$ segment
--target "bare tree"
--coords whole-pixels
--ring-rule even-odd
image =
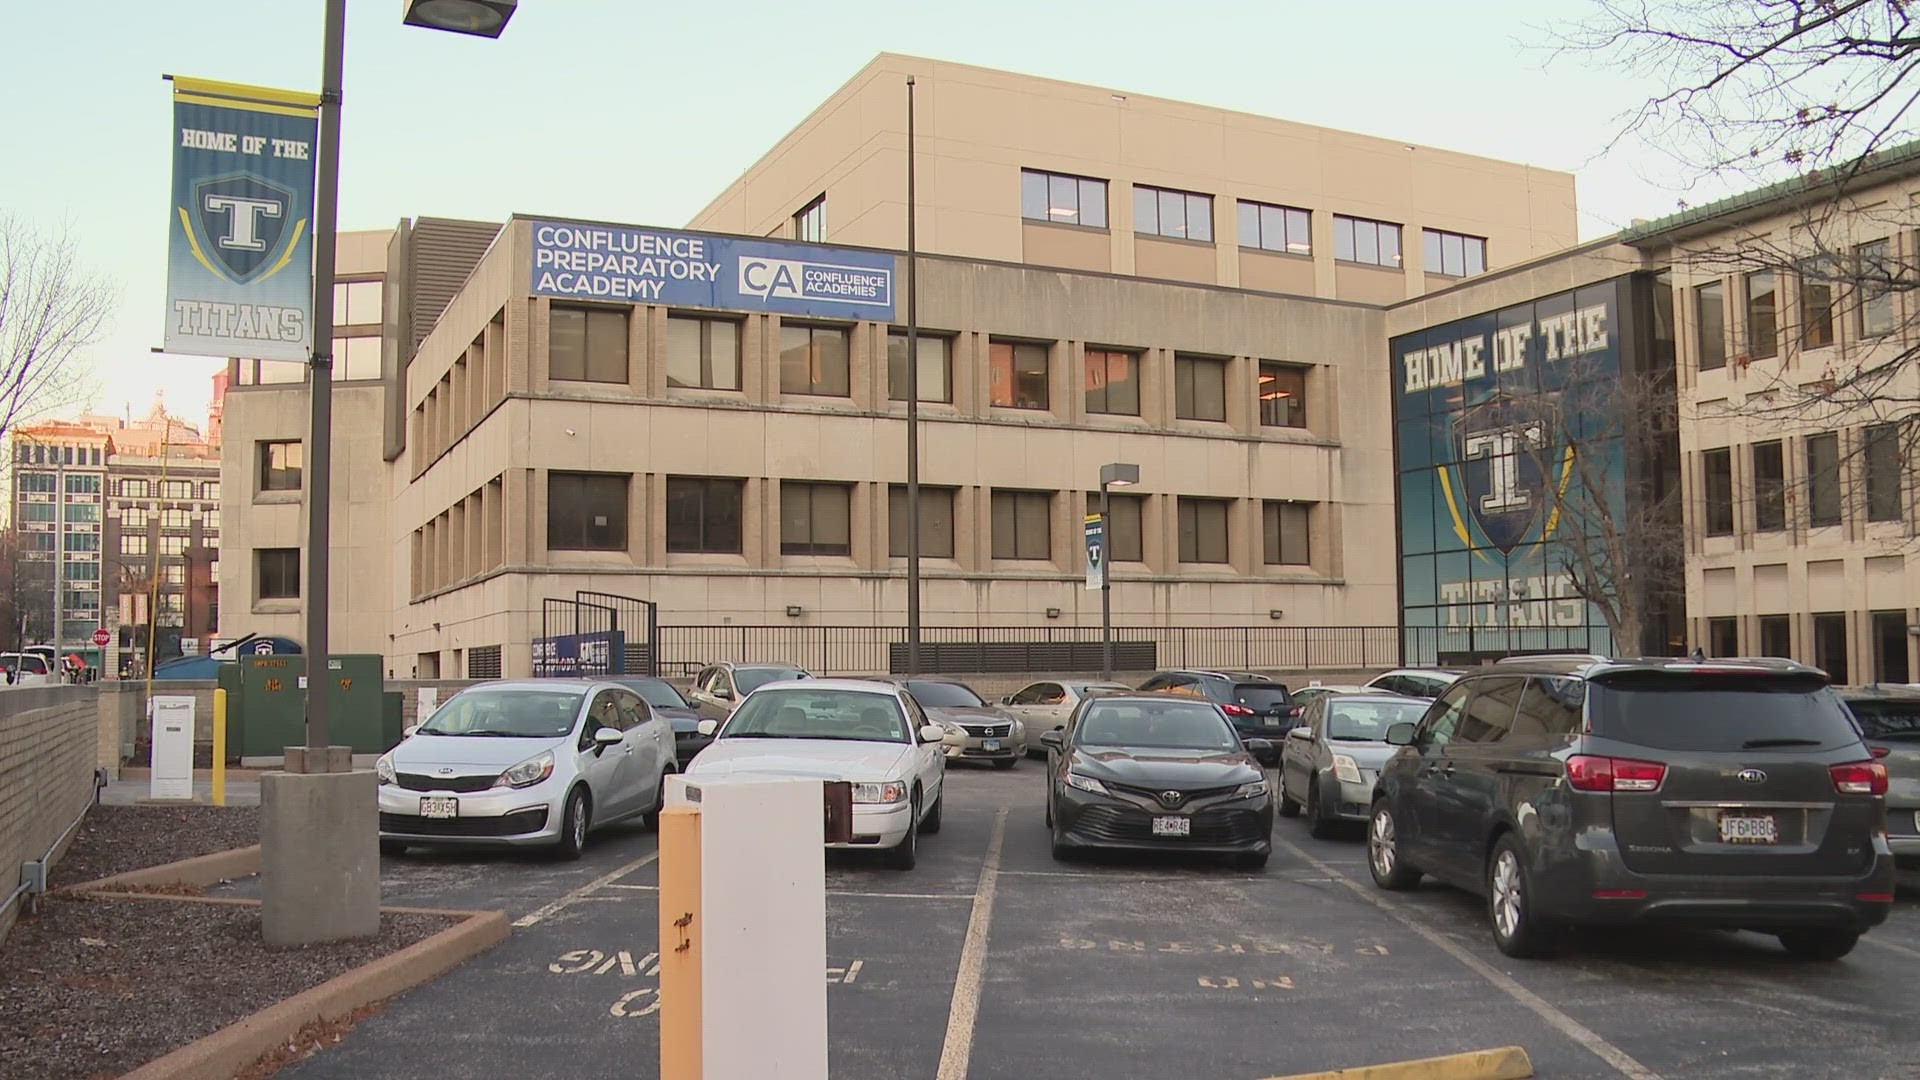
[[[84,358],[86,350],[101,338],[116,301],[114,286],[81,267],[72,235],[65,230],[41,230],[15,214],[0,214],[0,438],[19,424],[85,401],[90,395],[90,377]]]

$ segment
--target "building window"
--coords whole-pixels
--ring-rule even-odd
[[[1812,527],[1826,527],[1840,524],[1842,516],[1838,439],[1837,433],[1808,436],[1805,441],[1809,522]]]
[[[1791,636],[1791,615],[1763,615],[1758,619],[1760,638],[1760,656],[1790,659],[1792,655]]]
[[[1334,215],[1336,260],[1397,269],[1402,268],[1401,225],[1391,223]]]
[[[162,567],[161,579],[163,584],[176,587],[185,585],[185,567],[180,564],[172,564]]]
[[[1103,180],[1031,170],[1022,170],[1022,217],[1030,220],[1105,229],[1108,225],[1107,204],[1107,182]]]
[[[1864,432],[1867,512],[1869,522],[1898,521],[1903,519],[1903,456],[1898,428],[1892,423],[1867,428]]]
[[[96,533],[75,533],[71,532],[65,536],[65,547],[69,552],[98,551],[100,547],[100,536]]]
[[[159,550],[162,555],[180,555],[184,554],[188,541],[188,537],[181,535],[161,536],[159,543]]]
[[[925,558],[954,558],[954,489],[921,486],[920,490],[920,522],[919,541],[920,555]],[[889,489],[889,554],[895,558],[908,558],[908,491],[904,485],[892,485]]]
[[[1144,510],[1145,496],[1113,494],[1110,490],[1106,526],[1106,545],[1108,562],[1143,562]],[[1087,495],[1086,512],[1089,516],[1100,513],[1100,497],[1096,492]]]
[[[624,383],[628,381],[628,309],[583,308],[555,305],[550,309],[549,330],[549,375],[552,380]]]
[[[1738,635],[1738,620],[1734,617],[1711,618],[1708,622],[1708,655],[1714,658],[1730,658],[1739,656]]]
[[[73,523],[91,523],[100,521],[100,508],[97,504],[85,503],[69,503],[66,507],[66,518],[69,525]]]
[[[202,484],[202,499],[212,501],[219,501],[221,488],[219,481],[208,481]]]
[[[220,526],[220,512],[218,508],[211,508],[204,511],[203,516],[203,531],[217,533]]]
[[[258,443],[259,477],[259,490],[264,491],[297,491],[301,488],[304,453],[303,444],[297,440]]]
[[[1748,273],[1744,278],[1746,324],[1748,355],[1755,359],[1771,358],[1778,354],[1778,302],[1777,275],[1771,270]]]
[[[1908,644],[1908,621],[1905,611],[1877,611],[1870,614],[1874,644],[1874,683],[1905,683],[1909,681]]]
[[[1820,613],[1812,616],[1814,644],[1814,664],[1827,672],[1833,685],[1845,685],[1849,680],[1847,616],[1842,613]]]
[[[270,548],[256,550],[256,578],[258,598],[263,600],[278,599],[297,599],[300,594],[300,551],[296,548]]]
[[[1178,419],[1225,421],[1225,384],[1228,363],[1225,359],[1175,354],[1175,412]]]
[[[667,482],[667,552],[674,553],[737,554],[742,552],[742,516],[744,481],[737,479],[693,477],[668,477]]]
[[[163,483],[163,497],[169,499],[178,499],[189,500],[194,497],[194,486],[191,481],[181,480],[168,480]]]
[[[667,321],[667,383],[671,387],[741,390],[741,326],[733,320],[670,315]]]
[[[1486,270],[1486,242],[1484,238],[1425,228],[1424,233],[1424,268],[1426,273],[1457,277],[1476,275]]]
[[[1727,358],[1725,302],[1723,282],[1712,282],[1698,286],[1695,290],[1699,351],[1698,369],[1703,371],[1724,368]]]
[[[930,334],[922,331],[915,342],[919,356],[918,387],[921,402],[948,402],[952,401],[951,378],[951,355],[953,338]],[[907,397],[908,369],[908,337],[904,331],[892,331],[888,337],[888,382],[890,399],[903,402]]]
[[[827,211],[826,194],[822,193],[793,215],[794,230],[793,234],[795,239],[806,242],[824,242],[827,238]]]
[[[171,508],[160,511],[159,515],[162,532],[184,534],[190,530],[190,516],[189,511],[183,508]]]
[[[1259,364],[1258,387],[1260,422],[1263,426],[1306,428],[1305,400],[1306,368],[1267,362]]]
[[[147,526],[150,512],[146,508],[136,507],[131,507],[123,510],[123,531],[137,530],[144,532]]]
[[[1879,240],[1857,246],[1855,250],[1856,275],[1860,298],[1860,330],[1863,337],[1885,336],[1893,329],[1893,283],[1896,267],[1891,257],[1891,249],[1889,240]]]
[[[379,325],[382,321],[382,282],[370,281],[336,282],[334,288],[334,315],[333,322],[336,327],[366,325]]]
[[[1229,501],[1182,497],[1178,501],[1178,558],[1181,563],[1223,564],[1229,562],[1228,524]]]
[[[991,550],[993,558],[1009,560],[1047,560],[1052,557],[1050,523],[1051,495],[1045,492],[996,490],[992,493],[990,502],[991,522]]]
[[[1828,346],[1834,343],[1833,292],[1833,277],[1829,260],[1821,258],[1801,260],[1798,269],[1802,339],[1803,346],[1810,349]]]
[[[849,332],[843,328],[810,326],[801,324],[782,324],[781,329],[781,389],[782,393],[850,397],[849,354]]]
[[[1036,343],[993,341],[989,347],[991,394],[991,404],[997,407],[1044,410],[1050,407],[1048,360],[1048,346]]]
[[[1134,185],[1135,219],[1133,225],[1136,234],[1151,235],[1212,243],[1213,236],[1211,195]]]
[[[1705,511],[1706,534],[1710,536],[1731,535],[1734,531],[1734,522],[1730,448],[1721,448],[1702,452],[1704,477]]]
[[[1311,241],[1310,213],[1306,210],[1244,201],[1237,203],[1238,223],[1238,242],[1241,247],[1309,256],[1312,250]]]
[[[1309,565],[1311,561],[1310,535],[1311,505],[1306,503],[1268,501],[1263,506],[1264,562],[1269,565]]]
[[[71,474],[66,477],[65,489],[68,494],[101,494],[103,486],[103,478],[96,474]]]
[[[147,498],[149,491],[148,481],[144,479],[121,479],[119,486],[119,493],[120,497],[139,498]]]
[[[1139,360],[1138,354],[1114,350],[1087,348],[1085,352],[1086,392],[1086,411],[1090,414],[1139,415],[1139,384],[1136,376]]]
[[[781,499],[781,550],[784,555],[816,555],[845,556],[851,554],[850,485],[783,481],[780,485]]]
[[[630,475],[613,473],[578,473],[553,471],[548,473],[547,546],[548,550],[624,551],[628,545],[628,519]]]
[[[1783,444],[1776,440],[1757,444],[1751,446],[1754,481],[1755,530],[1759,532],[1782,531],[1786,526],[1786,510]]]
[[[333,339],[333,362],[332,376],[334,381],[363,380],[373,380],[381,378],[381,338],[376,336],[338,337]]]

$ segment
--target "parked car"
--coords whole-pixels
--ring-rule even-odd
[[[1028,735],[1025,723],[1001,707],[989,703],[967,685],[956,680],[931,677],[880,680],[903,687],[922,708],[933,722],[947,730],[943,743],[948,761],[973,761],[991,764],[996,769],[1011,769],[1027,751]]]
[[[693,757],[712,740],[698,731],[700,714],[671,683],[662,678],[614,676],[613,681],[634,691],[646,702],[656,716],[667,722],[672,729],[676,761],[683,771]]]
[[[1898,870],[1920,870],[1920,689],[1900,684],[1881,684],[1841,689],[1840,695],[1855,720],[1872,754],[1883,763],[1889,773],[1886,799],[1888,839]]]
[[[1462,671],[1432,668],[1404,668],[1389,671],[1369,681],[1366,685],[1369,689],[1382,690],[1407,696],[1431,699],[1438,697],[1446,688],[1461,677]]]
[[[459,691],[378,762],[380,843],[383,854],[400,855],[411,845],[555,846],[565,858],[579,858],[591,830],[638,818],[653,826],[664,803],[664,778],[675,768],[671,730],[633,690],[605,680],[544,679],[484,682]]]
[[[1133,689],[1121,683],[1105,681],[1043,680],[1028,685],[1001,700],[1008,711],[1023,722],[1029,733],[1026,751],[1028,757],[1045,758],[1047,749],[1039,743],[1038,733],[1063,726],[1081,700],[1098,694],[1131,693]]]
[[[718,663],[704,668],[695,678],[687,698],[704,719],[724,720],[753,689],[771,682],[809,678],[811,673],[790,665]]]
[[[715,739],[687,771],[691,779],[736,775],[803,777],[853,783],[853,842],[828,846],[861,849],[884,849],[889,867],[910,871],[917,861],[917,835],[938,833],[942,820],[946,730],[932,722],[911,695],[891,683],[868,680],[808,680],[765,683],[746,697],[726,721],[702,720],[701,730]]]
[[[1363,686],[1316,684],[1307,687],[1290,690],[1297,714],[1301,717],[1305,717],[1306,707],[1319,698],[1330,695],[1351,694],[1378,694],[1391,692]]]
[[[1065,860],[1090,849],[1112,849],[1221,854],[1248,868],[1264,867],[1271,853],[1273,805],[1266,775],[1254,755],[1266,749],[1263,739],[1242,740],[1218,704],[1160,694],[1139,693],[1090,697],[1076,710],[1065,729],[1043,732],[1041,739],[1049,748],[1046,813],[1054,859]]]
[[[36,652],[21,653],[13,652],[0,654],[0,676],[9,677],[8,685],[23,686],[53,685],[60,681],[50,668],[45,658]]]
[[[1300,724],[1290,730],[1283,744],[1279,774],[1278,811],[1281,816],[1294,817],[1305,810],[1313,837],[1327,839],[1341,822],[1367,822],[1370,813],[1373,788],[1380,769],[1397,750],[1385,741],[1388,729],[1395,723],[1419,721],[1430,704],[1423,699],[1377,692],[1321,695],[1310,703]]]
[[[1886,920],[1893,898],[1893,857],[1885,838],[1887,769],[1873,758],[1823,672],[1786,660],[1673,661],[1654,659],[1501,665],[1460,678],[1435,701],[1419,724],[1395,724],[1386,737],[1401,749],[1381,771],[1371,812],[1367,853],[1373,878],[1383,889],[1411,889],[1425,873],[1487,897],[1495,944],[1510,956],[1532,956],[1549,948],[1554,924],[1636,924],[1661,921],[1772,932],[1795,957],[1829,960],[1848,954],[1863,931]]]
[[[1140,691],[1200,697],[1219,705],[1235,729],[1246,739],[1258,738],[1269,745],[1257,755],[1265,767],[1278,765],[1278,741],[1298,721],[1293,701],[1286,685],[1257,673],[1182,669],[1156,673],[1140,685]]]

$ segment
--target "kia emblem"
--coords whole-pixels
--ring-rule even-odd
[[[439,775],[446,776],[454,775],[453,774],[455,770],[450,767],[443,767],[437,770]]]
[[[1763,770],[1749,768],[1740,771],[1735,775],[1741,781],[1753,784],[1764,783],[1767,779],[1767,775]]]

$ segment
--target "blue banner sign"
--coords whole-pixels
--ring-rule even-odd
[[[548,297],[733,310],[755,310],[812,317],[893,321],[895,308],[893,291],[894,257],[888,254],[806,244],[736,239],[657,229],[534,221],[532,225],[532,293]]]
[[[625,672],[625,633],[619,630],[535,638],[532,644],[533,674],[538,677],[603,676]]]
[[[173,353],[307,362],[311,354],[312,236],[317,97],[309,94],[175,77],[174,84],[173,189],[170,211],[165,350]]]

